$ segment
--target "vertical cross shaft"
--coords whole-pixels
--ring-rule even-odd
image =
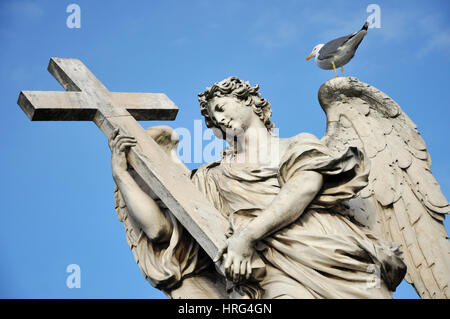
[[[217,253],[218,248],[222,246],[226,239],[225,234],[228,228],[228,222],[207,200],[195,187],[183,170],[172,162],[135,119],[134,114],[141,120],[160,119],[174,119],[178,108],[162,95],[152,97],[148,94],[130,93],[111,93],[89,70],[79,59],[51,58],[48,70],[68,92],[39,92],[21,91],[18,103],[31,120],[92,120],[102,131],[105,135],[110,136],[115,129],[119,129],[122,134],[136,137],[137,145],[130,149],[128,156],[129,163],[153,191],[157,195],[208,254],[213,259]],[[122,104],[127,102],[127,98],[132,100],[131,112]],[[141,104],[147,101],[153,101],[153,107]]]

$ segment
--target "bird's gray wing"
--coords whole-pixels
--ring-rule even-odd
[[[342,46],[356,35],[362,31],[360,31],[353,34],[341,37],[333,40],[327,43],[323,46],[319,52],[318,60],[324,60],[330,58],[334,56],[338,50]],[[358,37],[360,38],[358,42],[355,46],[355,51],[361,42],[363,38],[364,37]]]

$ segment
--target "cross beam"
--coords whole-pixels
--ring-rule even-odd
[[[225,234],[228,228],[228,221],[208,201],[197,189],[183,170],[171,161],[144,129],[136,120],[174,120],[179,109],[165,94],[138,93],[121,93],[109,92],[106,88],[80,60],[69,58],[51,58],[47,69],[68,92],[28,91],[22,91],[19,96],[18,104],[32,121],[93,121],[107,137],[111,136],[114,130],[119,129],[122,134],[136,137],[137,145],[130,149],[128,156],[129,163],[149,187],[163,202],[196,240],[211,258],[215,257],[219,248],[223,245],[226,240]],[[254,268],[262,268],[261,261],[257,261]],[[220,266],[219,270],[224,271]]]
[[[33,121],[93,121],[96,113],[97,109],[89,100],[89,96],[83,92],[38,91],[22,91],[19,96],[19,104],[28,117]],[[138,121],[155,119],[160,120],[174,120],[177,114],[178,110],[176,106],[165,94],[159,93],[125,93],[110,92],[110,97],[115,105],[125,109]]]

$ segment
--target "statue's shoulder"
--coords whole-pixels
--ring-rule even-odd
[[[304,152],[312,149],[316,149],[322,152],[326,152],[326,146],[322,143],[320,139],[313,134],[305,132],[303,132],[288,138],[280,138],[280,158],[282,162],[286,158],[290,157],[293,154],[300,154]]]
[[[320,142],[320,140],[313,134],[305,132],[302,132],[290,138],[297,142],[298,142],[307,141],[305,142],[311,141]]]
[[[192,179],[193,177],[197,175],[198,176],[205,173],[206,172],[212,168],[213,168],[220,165],[221,161],[222,160],[217,160],[210,163],[207,163],[202,165],[197,168],[193,169],[191,172],[190,178]]]
[[[282,143],[285,147],[287,149],[300,145],[304,144],[308,144],[312,143],[317,144],[321,144],[321,141],[314,135],[310,133],[304,132],[302,132],[294,136],[288,138],[284,138],[280,139]]]

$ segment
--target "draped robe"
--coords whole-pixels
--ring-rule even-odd
[[[382,240],[369,230],[341,212],[341,202],[356,196],[357,192],[367,185],[369,166],[363,154],[357,148],[351,148],[339,155],[331,154],[328,148],[311,134],[302,133],[289,139],[287,148],[275,163],[266,165],[242,163],[231,160],[229,152],[220,160],[200,167],[192,172],[191,180],[208,199],[230,222],[230,233],[238,231],[271,204],[283,186],[297,171],[308,170],[319,172],[324,178],[322,189],[296,221],[259,241],[254,248],[266,264],[266,274],[259,283],[263,293],[262,298],[391,298],[393,292],[404,276],[406,269],[396,245]],[[139,230],[132,234],[133,226],[128,227],[127,238],[139,266],[148,280],[157,288],[167,291],[180,284],[185,278],[199,274],[206,269],[211,269],[212,263],[195,241],[166,209],[162,211],[169,216],[174,228],[170,240],[164,243],[153,243]]]
[[[392,292],[402,279],[405,271],[405,266],[395,244],[385,242],[368,230],[340,212],[340,203],[355,196],[357,192],[367,185],[369,166],[361,152],[354,147],[339,155],[332,155],[327,147],[311,134],[303,133],[290,139],[289,145],[278,163],[266,165],[242,163],[235,162],[226,156],[220,161],[200,167],[193,176],[193,181],[220,212],[229,217],[231,231],[237,231],[269,206],[285,183],[298,171],[316,171],[324,176],[324,184],[319,193],[295,222],[258,242],[255,248],[266,263],[266,275],[260,284],[264,291],[263,298],[391,298]]]

